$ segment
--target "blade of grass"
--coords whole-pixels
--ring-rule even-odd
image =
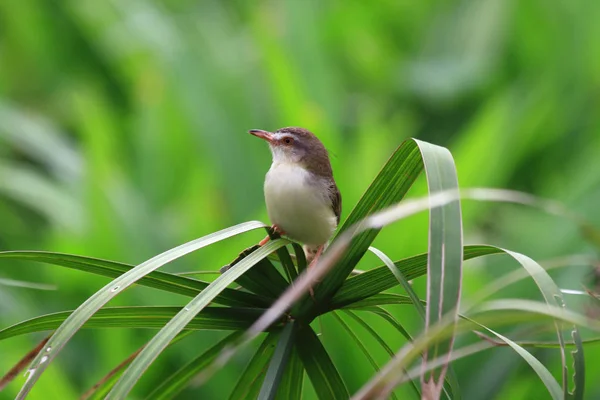
[[[382,305],[386,305],[395,304],[399,305],[401,304],[406,305],[413,304],[413,302],[409,296],[389,293],[381,293],[369,297],[363,300],[357,301],[345,306],[344,306],[339,309],[358,309],[366,307]]]
[[[57,290],[57,287],[54,285],[45,284],[41,283],[24,281],[10,279],[0,278],[0,286],[15,287],[38,290],[51,291]]]
[[[309,326],[299,329],[296,343],[301,360],[319,399],[348,399],[349,393],[340,375],[325,349],[316,334]]]
[[[226,337],[197,357],[168,377],[145,398],[149,400],[162,400],[174,398],[176,396],[192,382],[194,377],[209,363],[218,355],[222,348],[239,336],[242,332],[234,332]]]
[[[369,250],[375,254],[387,267],[407,293],[416,310],[423,322],[423,328],[426,328],[426,310],[422,303],[422,302],[412,288],[412,287],[402,273],[388,256],[381,251],[371,246]],[[447,381],[437,390],[440,390],[443,385],[445,393],[450,393],[449,398],[456,399],[460,399],[460,392],[456,376],[452,368],[448,368],[448,375],[445,374],[440,376],[440,382]],[[439,397],[439,393],[433,395]],[[424,363],[426,360],[424,357]]]
[[[459,198],[440,207],[432,207],[429,211],[429,232],[427,280],[427,298],[425,332],[445,315],[450,314],[454,316],[454,320],[458,321],[458,309],[460,301],[462,276],[463,248],[462,218]],[[458,190],[458,182],[454,160],[450,152],[445,148],[417,140],[424,164],[429,192],[431,195],[448,190]],[[440,369],[422,375],[421,382],[423,395],[427,398],[440,398],[443,383],[449,366],[444,364]],[[437,354],[449,354],[454,344],[454,337],[450,337],[447,341],[436,343],[433,348],[426,351],[423,360],[423,366],[425,369],[430,359],[437,358]],[[454,397],[459,396],[457,381],[452,374],[454,384],[452,390]],[[421,306],[420,302],[413,299],[416,307]],[[406,283],[409,288],[409,294],[414,293]]]
[[[247,222],[210,234],[167,251],[143,263],[119,277],[101,289],[87,300],[65,320],[52,336],[47,344],[50,351],[40,352],[33,361],[29,376],[17,396],[18,400],[24,399],[47,367],[70,339],[91,316],[122,291],[149,273],[165,264],[194,251],[233,236],[252,230],[266,227],[262,222]]]
[[[390,357],[394,357],[394,352],[385,341],[375,330],[353,311],[344,310],[345,314],[350,316],[353,319],[375,339],[383,349],[387,352]],[[421,394],[419,388],[415,382],[411,380],[411,387],[414,391],[417,398],[421,399]]]
[[[139,328],[160,329],[167,323],[180,311],[181,307],[137,306],[139,307],[111,307],[101,309],[84,324],[81,328],[90,329],[119,328]],[[207,307],[204,312],[194,317],[186,327],[187,330],[235,330],[248,328],[264,311],[263,309],[218,307]],[[15,324],[0,331],[0,340],[25,334],[55,329],[71,315],[73,311],[64,311],[40,316]]]
[[[332,299],[332,308],[338,308],[369,297],[396,286],[398,282],[396,278],[387,266],[384,265],[367,271],[363,273],[347,279],[344,284]],[[394,263],[398,270],[404,275],[406,280],[411,280],[427,274],[427,252],[419,255],[407,258]],[[501,253],[502,251],[495,247],[482,245],[469,245],[464,247],[464,259],[467,260],[480,257],[485,255]]]
[[[294,345],[294,339],[296,328],[296,323],[293,320],[284,327],[279,337],[276,349],[272,357],[264,380],[257,399],[264,400],[273,400],[276,396],[291,355],[291,351]]]
[[[476,305],[470,309],[470,316],[480,315],[494,311],[517,311],[548,318],[555,318],[561,321],[575,325],[582,326],[595,331],[600,331],[600,321],[595,320],[561,307],[550,305],[546,303],[538,301],[521,299],[501,299],[489,301]]]
[[[583,343],[579,332],[576,328],[571,331],[572,337],[576,347],[571,353],[573,358],[573,377],[574,385],[573,390],[570,394],[574,400],[581,400],[584,398],[585,386],[585,363]]]
[[[270,361],[275,351],[280,332],[270,332],[263,341],[244,371],[229,398],[232,400],[256,398],[259,392],[261,383],[266,373]]]
[[[132,363],[111,391],[110,396],[124,399],[145,371],[164,349],[171,339],[175,336],[224,289],[249,269],[272,252],[288,244],[286,239],[277,239],[269,242],[230,268],[213,282],[174,317],[159,331]]]
[[[305,254],[303,249],[300,245],[296,243],[292,243],[297,264],[298,273],[302,273],[306,268],[307,264]]]
[[[280,400],[297,399],[302,399],[302,394],[304,379],[304,368],[300,358],[297,346],[293,346],[292,353],[277,394],[276,398]]]
[[[563,391],[556,380],[545,366],[529,352],[511,340],[495,331],[471,319],[467,319],[472,323],[489,332],[508,345],[520,356],[527,362],[540,378],[540,379],[544,384],[554,400],[565,399],[563,395]],[[563,342],[560,346],[564,346]]]
[[[283,292],[288,285],[288,283],[269,260],[266,258],[261,260],[251,269],[235,281],[241,286],[257,294],[264,295],[270,298],[276,298]],[[261,247],[256,245],[241,252],[237,258],[227,266],[229,268],[238,263],[254,251]]]
[[[287,247],[285,247],[278,250],[277,253],[280,261],[288,278],[289,282],[291,282],[297,278],[298,274],[291,257]]]
[[[11,251],[7,252],[0,252],[0,259],[13,259],[21,261],[29,261],[46,263],[109,277],[116,278],[132,270],[134,266],[117,262],[67,254],[31,251]],[[210,284],[206,282],[160,271],[154,271],[140,279],[136,284],[154,288],[191,297],[195,296]],[[271,302],[267,298],[233,290],[227,289],[214,301],[219,304],[235,306],[268,306]]]
[[[375,372],[377,372],[381,369],[367,348],[363,343],[358,336],[342,318],[335,312],[335,311],[331,313],[336,320],[348,334],[352,340],[360,350],[371,365]],[[392,393],[390,397],[396,399],[397,397]]]
[[[378,249],[372,246],[368,249],[379,258],[385,265],[393,275],[397,281],[402,287],[406,292],[411,301],[420,317],[425,321],[426,315],[426,311],[421,299],[417,295],[412,288],[412,287],[402,272],[387,255]]]
[[[544,299],[548,305],[565,308],[565,303],[564,298],[559,288],[544,268],[532,259],[522,254],[503,249],[499,249],[510,256],[518,262],[534,281],[538,287]],[[564,398],[568,397],[568,369],[566,361],[566,352],[564,344],[563,329],[562,325],[557,321],[555,325],[558,342],[561,344],[560,349],[562,368],[561,372],[564,394]],[[501,280],[491,284],[495,287],[488,288],[488,291],[481,291],[480,294],[475,296],[475,301],[479,301],[495,291],[497,289],[511,280]],[[577,332],[577,327],[572,328]],[[576,362],[575,366],[580,365]],[[583,356],[583,352],[579,355]]]
[[[431,327],[430,331],[417,337],[410,343],[406,344],[386,366],[382,369],[381,373],[365,385],[353,398],[358,399],[377,398],[389,393],[400,381],[399,377],[403,368],[407,367],[420,357],[421,352],[432,343],[453,335],[455,331],[464,331],[472,329],[476,326],[471,321],[461,320],[456,330],[452,316],[447,316],[442,321]],[[537,301],[508,299],[485,302],[474,308],[474,315],[478,317],[479,323],[486,323],[488,327],[494,325],[499,326],[503,324],[534,320],[534,316],[553,321],[557,319],[577,325],[600,331],[600,323],[590,320],[583,316],[568,310]],[[490,311],[512,311],[502,317]],[[525,312],[525,315],[520,315],[514,311]]]

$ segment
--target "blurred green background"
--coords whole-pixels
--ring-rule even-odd
[[[275,129],[296,124],[315,132],[330,150],[336,179],[343,195],[345,217],[395,147],[410,136],[448,147],[456,158],[461,186],[507,187],[559,200],[600,227],[600,2],[595,0],[367,1],[286,0],[282,1],[21,0],[0,2],[0,250],[33,249],[57,251],[138,263],[164,250],[219,229],[251,219],[267,221],[261,186],[271,160],[267,145],[245,133],[249,128]],[[571,222],[522,207],[464,202],[466,242],[496,244],[544,260],[567,254],[594,254]],[[116,329],[80,332],[35,387],[31,399],[67,399],[76,398],[152,335],[152,331]],[[2,262],[0,277],[55,284],[57,291],[39,291],[0,285],[0,328],[42,314],[75,308],[109,280],[56,267]],[[465,399],[525,399],[549,397],[533,371],[508,349],[497,349],[455,364]],[[320,335],[351,390],[355,391],[374,373],[362,354],[332,318],[321,318]],[[385,229],[374,244],[395,260],[427,250],[427,215],[418,215]],[[223,335],[219,331],[194,335],[164,354],[136,388],[142,393]],[[257,232],[205,249],[166,268],[170,271],[216,270],[264,234]],[[203,387],[186,390],[180,398],[225,398],[250,355],[248,351]],[[517,267],[506,259],[467,263],[464,282],[466,297],[495,277]],[[136,286],[110,305],[182,305],[184,298]],[[0,375],[4,373],[45,335],[40,334],[0,341]],[[600,398],[600,346],[587,347],[587,398]],[[579,289],[590,270],[583,268],[556,275],[562,287]],[[376,320],[369,322],[397,348],[403,343],[385,324]],[[418,319],[407,307],[391,309],[404,324],[416,327]],[[532,283],[509,289],[509,296],[536,297]],[[541,360],[558,368],[557,351],[536,351]],[[12,399],[25,379],[19,377],[0,396]],[[360,268],[378,265],[373,256],[367,256]],[[388,358],[379,349],[373,350],[380,363]],[[411,194],[425,194],[422,181]],[[424,278],[414,283],[422,291]],[[307,384],[306,399],[314,396]]]

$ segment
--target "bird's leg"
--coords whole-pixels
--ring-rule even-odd
[[[285,233],[276,225],[273,225],[269,230],[269,234],[264,239],[260,241],[258,245],[254,245],[246,249],[239,254],[237,258],[232,261],[231,263],[224,266],[220,269],[220,272],[223,273],[231,267],[239,262],[244,258],[260,247],[264,246],[269,240],[277,238]]]
[[[309,269],[313,267],[317,262],[321,255],[324,249],[324,245],[322,245],[318,247],[316,251],[312,257],[308,266]],[[312,286],[309,287],[309,292],[313,300],[316,301],[316,299],[314,295],[314,291]]]
[[[275,224],[271,226],[269,234],[262,240],[260,241],[258,245],[262,247],[272,239],[272,236],[275,236],[275,238],[280,236],[285,235],[285,233],[280,227]]]

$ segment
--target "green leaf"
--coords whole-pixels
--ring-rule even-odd
[[[0,286],[15,287],[36,290],[53,291],[58,289],[55,285],[44,284],[42,283],[23,281],[10,279],[0,278]]]
[[[352,303],[369,297],[398,285],[398,281],[388,267],[384,265],[347,279],[343,285],[333,298],[331,308],[339,308]],[[427,253],[425,253],[395,262],[396,267],[404,275],[407,280],[411,280],[427,274]],[[485,255],[503,253],[500,249],[492,246],[478,245],[470,245],[464,247],[464,259],[467,260]]]
[[[370,352],[362,342],[358,336],[342,318],[334,311],[332,315],[336,320],[348,334],[352,340],[363,354],[375,371],[379,371],[380,368],[375,360],[372,356]]]
[[[111,307],[101,309],[81,327],[89,329],[118,328],[139,328],[160,329],[174,317],[180,311],[182,307],[167,307],[144,306],[140,307]],[[185,328],[187,330],[236,330],[248,328],[264,311],[263,309],[219,307],[207,307],[202,313],[195,316]],[[0,331],[0,340],[24,334],[56,329],[65,320],[71,315],[73,311],[64,311],[40,316],[15,324]]]
[[[429,235],[427,281],[427,298],[425,331],[442,319],[445,315],[453,315],[456,322],[458,318],[458,308],[461,292],[463,253],[462,221],[460,203],[458,199],[441,206],[430,208],[429,223]],[[440,192],[452,190],[458,190],[458,181],[454,161],[450,152],[445,148],[416,140],[422,155],[430,195]],[[425,397],[439,397],[448,366],[443,367],[428,374],[424,374],[421,379],[423,393]],[[453,346],[454,337],[450,337],[448,340],[436,343],[433,347],[427,350],[423,359],[424,369],[430,359],[437,358],[438,354],[450,353]],[[453,386],[452,390],[454,397],[458,395],[458,388]],[[415,301],[415,306],[419,307],[420,303]],[[428,394],[428,390],[434,391]]]
[[[8,252],[0,252],[0,259],[15,259],[21,261],[31,261],[51,264],[109,277],[116,278],[132,270],[134,266],[122,263],[80,256],[58,253],[30,251],[10,251]],[[169,273],[154,271],[137,281],[137,284],[191,297],[195,296],[210,284],[202,281]],[[215,303],[234,306],[266,306],[271,303],[267,298],[233,290],[227,289],[221,293],[219,297],[215,299]]]
[[[306,269],[307,263],[304,251],[302,247],[298,244],[294,242],[292,244],[297,263],[298,272],[300,273],[304,271]]]
[[[510,256],[518,262],[535,282],[539,289],[545,301],[549,306],[560,307],[565,307],[565,302],[561,291],[544,268],[532,259],[522,254],[499,248],[501,251]],[[555,321],[555,328],[560,348],[562,367],[563,396],[568,398],[568,368],[566,362],[566,358],[565,341],[563,335],[563,328],[561,322]],[[483,290],[479,300],[500,289],[504,283],[501,279],[498,284],[493,283]],[[579,340],[578,346],[581,346],[579,335],[575,335],[574,338]],[[575,362],[574,366],[577,368],[581,363]],[[572,328],[577,332],[577,327]],[[581,352],[580,356],[584,356]],[[576,374],[580,372],[576,370]]]
[[[241,332],[234,332],[226,337],[168,377],[153,391],[145,398],[149,400],[164,400],[173,398],[189,385],[195,376],[215,358],[224,347],[240,336]]]
[[[339,373],[319,339],[313,330],[308,326],[299,330],[296,342],[300,357],[317,395],[318,399],[349,399],[349,393]]]
[[[370,352],[358,336],[342,318],[334,311],[332,314],[337,321],[348,334],[352,340],[360,350],[371,365],[374,371],[379,372],[380,368]],[[396,396],[392,393],[390,398],[396,399]]]
[[[557,319],[564,322],[579,326],[583,326],[589,329],[600,332],[600,322],[596,320],[590,319],[585,316],[567,309],[538,301],[521,299],[500,299],[484,302],[475,306],[469,311],[473,315],[482,315],[492,311],[511,311],[510,315],[513,319],[517,320],[517,316],[512,311],[517,311],[532,315],[526,318],[530,318],[537,315],[544,318]],[[495,318],[489,318],[492,320]]]
[[[419,315],[425,322],[426,315],[425,308],[422,303],[422,302],[412,288],[412,287],[400,269],[393,262],[386,254],[374,247],[370,247],[369,250],[372,252],[381,260],[394,276],[399,284],[403,287]]]
[[[277,297],[286,289],[289,284],[269,260],[266,258],[261,260],[251,269],[237,279],[235,282],[248,290],[260,295],[263,295],[272,299]],[[227,267],[230,268],[258,249],[260,245],[255,245],[243,251],[233,263]]]
[[[266,373],[270,361],[275,351],[280,332],[270,332],[263,341],[244,371],[229,398],[232,400],[243,399],[252,399],[257,398],[261,387],[261,383]]]
[[[175,316],[160,330],[135,359],[111,391],[110,395],[119,398],[125,398],[138,380],[145,371],[164,349],[167,344],[201,311],[222,291],[244,273],[269,254],[289,243],[286,239],[277,239],[269,242],[249,255],[237,264],[231,267],[213,282]]]
[[[261,222],[247,222],[210,234],[177,247],[160,254],[130,270],[111,282],[88,299],[65,320],[48,341],[47,346],[50,351],[45,350],[39,353],[33,361],[28,378],[16,398],[20,400],[25,398],[35,383],[43,372],[70,339],[88,319],[113,298],[125,289],[149,273],[174,260],[201,248],[205,247],[233,236],[252,230],[266,227]],[[175,336],[174,334],[165,344],[166,346]],[[205,289],[209,290],[210,286]]]
[[[300,358],[297,346],[293,346],[292,353],[279,388],[276,398],[280,400],[297,399],[302,399],[302,394],[304,379],[304,368]]]
[[[576,349],[571,352],[574,361],[573,365],[574,369],[573,377],[574,383],[574,388],[571,394],[574,400],[581,400],[584,398],[585,386],[585,360],[583,348],[583,345],[579,331],[575,328],[572,332],[572,336]]]
[[[395,304],[398,305],[406,305],[413,304],[412,300],[409,296],[390,293],[381,293],[369,297],[365,299],[354,302],[344,306],[340,309],[357,309],[374,306]]]
[[[351,311],[343,311],[353,319],[374,338],[387,353],[392,357],[394,356],[394,352],[385,341],[374,329],[355,313]],[[419,389],[416,383],[411,380],[411,386],[415,393],[417,398],[421,399],[421,394]]]
[[[291,320],[283,329],[281,333],[274,353],[272,357],[264,380],[257,399],[264,400],[273,400],[277,394],[279,386],[282,380],[283,375],[289,361],[294,342],[294,338],[296,329],[296,323]]]
[[[291,258],[290,254],[286,246],[278,250],[277,253],[280,261],[283,267],[286,272],[289,282],[291,282],[297,278],[298,273]]]
[[[529,352],[511,340],[495,331],[471,319],[466,319],[486,330],[508,345],[528,363],[540,378],[548,390],[553,399],[555,400],[566,399],[563,395],[563,391],[558,383],[546,367]]]

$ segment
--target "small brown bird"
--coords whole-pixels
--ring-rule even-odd
[[[304,249],[309,263],[313,264],[321,254],[325,245],[339,224],[342,204],[341,195],[335,182],[327,150],[319,139],[308,130],[298,127],[286,127],[273,132],[261,130],[249,130],[251,134],[267,141],[271,149],[273,161],[270,169],[266,175],[264,191],[268,215],[275,230],[281,234],[304,244]],[[260,245],[267,242],[269,238],[265,238]]]

